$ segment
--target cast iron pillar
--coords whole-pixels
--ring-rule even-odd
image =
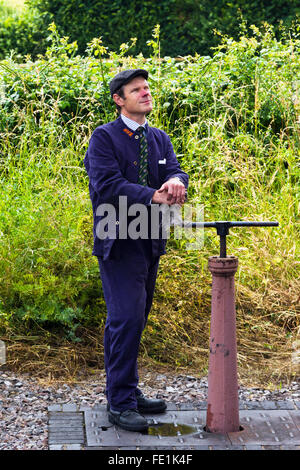
[[[234,276],[237,270],[238,264],[238,259],[232,256],[223,258],[214,256],[209,258],[208,267],[212,274],[211,328],[210,333],[208,388],[206,431],[210,432],[219,433],[236,432],[240,430],[239,417],[237,366],[236,328],[235,305]]]

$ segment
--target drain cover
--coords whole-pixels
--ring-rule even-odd
[[[85,422],[87,442],[88,447],[99,446],[115,446],[119,447],[128,446],[145,446],[149,447],[172,446],[176,447],[185,445],[192,446],[197,446],[204,443],[206,444],[223,445],[230,444],[229,437],[219,434],[206,433],[203,429],[205,425],[206,411],[200,411],[169,411],[160,415],[147,415],[147,420],[149,424],[149,429],[147,434],[138,433],[124,430],[108,422],[107,415],[107,411],[85,411]]]
[[[138,449],[142,450],[151,449],[198,450],[213,449],[240,450],[281,449],[300,450],[300,402],[241,402],[239,414],[240,423],[242,430],[238,432],[223,434],[210,433],[205,431],[206,419],[206,403],[186,403],[182,404],[168,403],[168,407],[165,413],[157,415],[146,415],[149,424],[148,433],[131,432],[123,430],[117,426],[112,425],[108,420],[106,406],[98,405],[93,408],[85,406],[79,406],[71,404],[53,405],[49,409],[49,448],[54,450],[65,449],[120,449],[127,450]]]

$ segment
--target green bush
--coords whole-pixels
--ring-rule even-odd
[[[35,57],[40,53],[45,52],[46,48],[46,39],[48,35],[47,28],[44,27],[45,23],[45,15],[39,13],[35,8],[27,9],[20,11],[15,11],[11,8],[4,7],[0,5],[0,13],[5,13],[0,15],[0,59],[2,59],[9,56],[12,52],[22,60],[25,53]]]
[[[1,19],[5,19],[6,17],[11,16],[14,12],[15,10],[11,7],[7,5],[7,4],[2,1],[4,0],[0,0],[0,17]]]

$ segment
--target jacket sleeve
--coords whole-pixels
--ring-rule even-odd
[[[84,162],[89,178],[90,184],[94,190],[99,196],[100,203],[110,203],[118,206],[119,196],[127,196],[127,204],[130,205],[135,203],[139,203],[148,205],[156,189],[129,182],[122,174],[121,170],[116,157],[114,153],[112,139],[106,131],[98,127],[92,135]]]
[[[168,181],[171,178],[177,177],[182,181],[186,188],[188,187],[189,178],[188,174],[181,170],[180,165],[177,159],[174,151],[173,146],[168,135],[166,134],[165,134],[167,139],[166,156],[166,177],[164,182]]]

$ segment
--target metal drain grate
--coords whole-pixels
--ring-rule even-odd
[[[85,440],[84,435],[84,422],[83,413],[71,412],[57,412],[55,411],[50,413],[49,420],[49,429],[48,427],[49,434],[48,439],[49,443],[49,447],[53,446],[74,445],[78,445],[83,444]]]

